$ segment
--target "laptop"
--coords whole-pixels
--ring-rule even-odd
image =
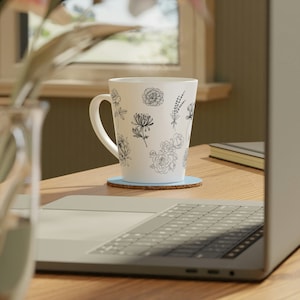
[[[300,141],[298,137],[300,122],[299,80],[300,76],[300,41],[298,32],[299,22],[300,0],[274,0],[269,2],[269,38],[267,112],[266,121],[267,131],[265,143],[265,201],[246,201],[208,200],[170,199],[73,195],[65,197],[44,206],[41,210],[36,266],[38,271],[75,272],[140,276],[150,276],[218,280],[234,280],[259,281],[265,278],[300,245],[300,191],[299,187],[300,169]],[[286,13],[290,16],[281,23],[281,15]]]

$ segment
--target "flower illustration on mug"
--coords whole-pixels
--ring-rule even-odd
[[[163,141],[160,146],[160,150],[157,152],[154,150],[150,151],[150,156],[152,160],[152,164],[150,167],[154,169],[156,173],[164,174],[168,173],[170,171],[174,171],[178,157],[175,151],[178,149],[182,148],[184,142],[184,138],[181,134],[175,133],[173,137],[169,140]]]
[[[188,155],[189,148],[188,147],[185,151],[183,159],[183,167],[185,168],[187,163]]]
[[[121,101],[121,97],[119,95],[117,90],[116,89],[112,89],[111,94],[112,102],[115,106],[119,105],[120,101]]]
[[[193,118],[194,113],[194,109],[195,105],[192,103],[190,103],[187,108],[188,114],[187,112],[186,119],[188,120],[192,120]]]
[[[177,125],[177,121],[180,117],[180,113],[179,115],[180,110],[185,102],[185,100],[183,98],[185,92],[182,93],[182,94],[178,96],[176,100],[172,111],[171,114],[172,121],[171,124],[175,130],[175,126]]]
[[[173,147],[176,149],[178,149],[182,148],[184,142],[184,138],[182,134],[176,133],[175,133],[172,139],[171,139]]]
[[[150,130],[150,126],[152,126],[154,124],[153,119],[149,114],[139,113],[135,113],[133,117],[134,119],[135,120],[131,123],[136,126],[132,128],[133,136],[137,138],[142,138],[147,148],[147,143],[146,141],[149,137],[149,135],[147,134]]]
[[[164,94],[160,89],[156,88],[146,88],[144,92],[142,97],[145,104],[149,106],[160,106],[164,101]]]
[[[161,151],[165,153],[168,153],[173,151],[174,149],[174,147],[171,139],[170,141],[168,140],[163,142],[162,142],[160,146],[161,147]]]
[[[117,139],[117,143],[119,159],[121,165],[124,166],[128,166],[128,162],[131,158],[130,156],[130,152],[131,152],[128,140],[123,135],[119,135]]]
[[[111,93],[112,103],[114,106],[114,114],[116,118],[119,117],[123,120],[126,118],[124,116],[127,112],[128,111],[124,109],[120,106],[121,98],[117,90],[116,89],[112,89]]]
[[[152,159],[152,163],[151,168],[153,168],[157,173],[164,174],[168,173],[170,171],[174,171],[176,165],[175,161],[177,160],[177,156],[175,152],[166,152],[162,151],[156,152],[157,151],[152,151],[150,152],[150,156]]]

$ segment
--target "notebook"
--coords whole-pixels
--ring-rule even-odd
[[[64,272],[85,272],[108,274],[186,278],[213,280],[246,280],[255,281],[264,279],[299,246],[300,240],[300,191],[299,186],[300,158],[300,141],[298,137],[300,103],[299,96],[300,61],[297,56],[300,52],[299,21],[300,1],[296,0],[281,1],[273,0],[270,4],[269,22],[268,87],[266,110],[265,169],[265,202],[247,201],[206,200],[153,199],[129,197],[87,196],[69,196],[50,203],[41,209],[41,220],[38,235],[37,270]],[[285,13],[290,16],[285,22],[281,22],[280,16]]]
[[[225,143],[215,143],[209,144],[210,148],[210,157],[217,158],[223,160],[232,162],[251,167],[264,170],[264,142],[247,142]]]

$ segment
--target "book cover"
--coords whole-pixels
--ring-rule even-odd
[[[239,142],[237,143],[215,143],[209,144],[210,148],[210,157],[216,158],[224,160],[255,168],[259,169],[264,170],[264,142]]]

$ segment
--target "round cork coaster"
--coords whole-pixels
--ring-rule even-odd
[[[184,180],[180,182],[169,183],[157,184],[153,183],[149,184],[141,183],[136,183],[124,181],[121,176],[117,176],[117,177],[108,178],[107,183],[109,186],[122,188],[133,189],[155,190],[174,189],[181,189],[195,187],[202,185],[202,179],[200,178],[195,177],[191,176],[185,176]]]

